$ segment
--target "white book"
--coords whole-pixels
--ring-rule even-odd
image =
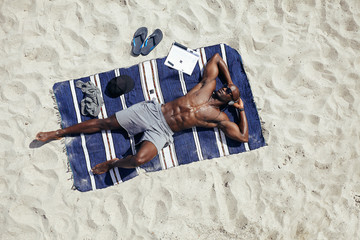
[[[168,55],[165,61],[165,65],[185,73],[189,75],[191,75],[199,58],[199,54],[195,51],[182,45],[178,43],[174,42],[172,45]]]

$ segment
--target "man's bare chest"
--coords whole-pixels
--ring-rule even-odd
[[[201,121],[210,122],[217,122],[217,119],[221,113],[220,110],[212,106],[208,105],[200,105],[202,106],[197,106],[193,108],[194,116],[197,120]]]

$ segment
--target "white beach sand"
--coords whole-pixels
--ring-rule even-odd
[[[359,125],[360,93],[360,0],[257,1],[215,0],[202,1],[130,0],[105,1],[61,0],[12,1],[4,0],[0,2],[0,202],[0,239],[360,239],[360,233],[360,129]],[[37,132],[59,128],[50,90],[55,82],[82,77],[120,67],[127,67],[145,60],[166,56],[172,41],[178,41],[194,49],[223,42],[238,50],[242,56],[257,106],[264,125],[264,135],[268,146],[251,152],[188,165],[165,171],[142,175],[118,186],[85,193],[72,190],[71,172],[67,172],[67,158],[60,140],[35,148],[31,144]],[[130,57],[130,42],[136,29],[145,25],[151,32],[158,27],[164,32],[164,39],[149,56]]]

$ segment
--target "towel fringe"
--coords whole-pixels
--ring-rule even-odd
[[[49,92],[53,101],[53,102],[56,106],[57,107],[55,94],[54,94],[53,90],[49,90]]]
[[[74,176],[72,172],[69,160],[67,153],[67,150],[65,142],[65,138],[61,138],[60,140],[62,145],[63,145],[62,152],[65,153],[65,154],[67,158],[67,168],[66,173],[71,173],[71,174],[70,178],[66,179],[69,181],[72,181],[73,183],[71,190],[77,190],[76,186],[74,184]],[[51,89],[49,92],[53,101],[53,107],[56,111],[55,113],[57,118],[57,122],[59,125],[61,129],[62,127],[62,120],[61,116],[57,102],[56,97],[53,90]]]
[[[77,190],[77,189],[74,183],[74,175],[72,174],[71,173],[71,177],[66,180],[71,181],[73,182],[73,185],[71,186],[71,190]],[[67,164],[67,168],[68,168],[66,173],[72,172],[71,171],[70,164],[68,160]]]
[[[67,163],[67,169],[66,173],[70,173],[71,175],[71,177],[67,179],[69,180],[67,181],[72,181],[73,185],[72,184],[71,190],[77,190],[77,189],[74,182],[74,175],[71,168],[70,163],[68,158]]]
[[[71,172],[71,168],[70,163],[71,162],[67,161],[67,172]]]
[[[61,117],[59,112],[56,112],[57,122],[61,127]],[[57,110],[58,110],[58,109],[57,108]]]
[[[51,97],[53,101],[53,107],[56,111],[57,110],[55,114],[56,114],[57,120],[57,122],[60,126],[61,128],[61,125],[62,121],[61,116],[58,105],[57,104],[56,97],[53,91],[54,90],[49,90],[49,92],[51,95]]]

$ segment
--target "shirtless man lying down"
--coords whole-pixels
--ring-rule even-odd
[[[59,139],[67,135],[71,135],[83,133],[95,133],[103,130],[124,129],[131,135],[134,135],[143,132],[140,148],[135,155],[129,155],[122,159],[116,158],[96,165],[92,170],[94,174],[101,174],[106,172],[115,167],[126,168],[134,168],[143,164],[153,159],[161,149],[173,141],[173,133],[196,126],[199,127],[211,128],[216,127],[220,129],[230,138],[240,142],[248,142],[248,125],[243,103],[241,99],[239,90],[232,82],[229,71],[225,63],[219,54],[215,54],[207,63],[202,80],[190,91],[184,96],[162,105],[153,101],[142,102],[134,105],[127,109],[118,112],[114,115],[106,119],[92,119],[66,128],[48,132],[41,132],[36,135],[36,140],[45,142],[50,140]],[[230,105],[238,109],[240,114],[240,118],[238,123],[230,121],[228,116],[220,109],[226,105]],[[216,76],[224,83],[223,87],[216,91]]]

